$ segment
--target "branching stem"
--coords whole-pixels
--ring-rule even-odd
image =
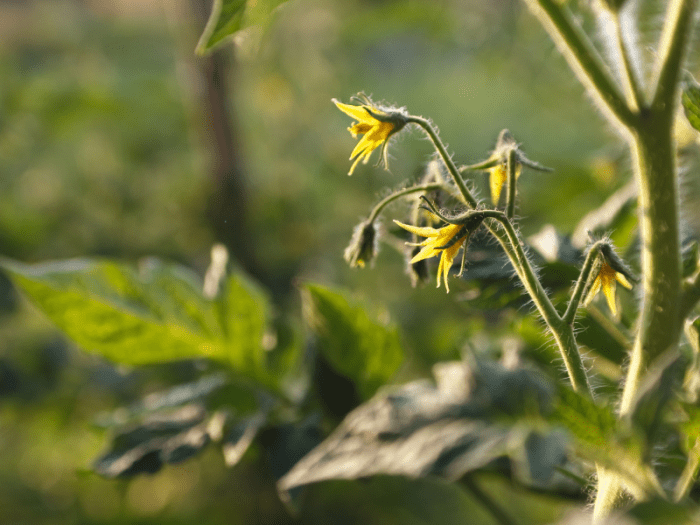
[[[376,204],[372,210],[368,218],[368,222],[373,222],[386,206],[398,199],[414,193],[441,190],[448,191],[444,183],[429,183],[426,184],[408,187],[393,193],[389,195]]]
[[[465,203],[472,208],[477,208],[478,202],[466,186],[455,164],[438,135],[436,131],[429,121],[421,117],[415,116],[409,116],[406,122],[416,124],[422,128],[429,136],[452,178],[459,189]]]
[[[632,111],[637,112],[644,104],[644,94],[640,88],[634,68],[631,62],[627,46],[624,40],[624,34],[619,12],[612,13],[616,44],[620,59],[619,70],[628,104]]]
[[[567,7],[554,0],[524,0],[547,31],[574,72],[592,97],[605,112],[611,122],[620,123],[627,128],[636,121],[634,112],[630,109],[615,83],[607,71],[604,63],[588,38],[574,21]]]

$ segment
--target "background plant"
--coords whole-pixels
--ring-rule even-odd
[[[292,469],[278,485],[284,494],[295,486],[329,478],[327,472],[342,472],[343,478],[375,476],[369,486],[350,481],[327,481],[310,485],[300,499],[293,489],[290,495],[300,505],[300,519],[324,521],[324,508],[359,508],[352,498],[372,503],[372,520],[399,513],[405,517],[428,515],[443,524],[446,519],[512,522],[517,515],[526,522],[550,522],[563,506],[550,500],[546,504],[535,494],[546,492],[583,503],[594,488],[590,476],[595,469],[607,476],[609,498],[598,505],[604,515],[624,483],[638,499],[648,502],[629,511],[640,520],[653,519],[654,511],[679,522],[694,513],[691,500],[682,497],[691,488],[694,471],[693,432],[697,432],[692,404],[696,370],[692,351],[686,363],[670,351],[651,369],[657,372],[640,381],[627,381],[628,403],[636,408],[620,422],[616,413],[617,384],[630,336],[634,334],[635,296],[621,294],[621,320],[612,322],[593,304],[579,312],[577,345],[586,345],[588,370],[574,364],[580,375],[587,374],[593,384],[595,400],[563,386],[568,384],[535,316],[522,307],[528,300],[513,279],[500,248],[488,242],[486,230],[473,236],[463,284],[451,277],[452,295],[462,294],[466,301],[407,291],[398,256],[385,246],[374,272],[343,277],[354,288],[371,290],[374,298],[390,308],[377,312],[365,310],[347,297],[315,285],[303,286],[304,321],[308,328],[305,358],[300,350],[294,310],[285,306],[289,276],[314,262],[338,254],[349,226],[334,198],[349,210],[353,220],[358,214],[358,203],[374,192],[368,184],[384,185],[386,181],[368,182],[368,169],[358,168],[353,179],[337,177],[348,168],[338,161],[334,167],[294,169],[312,151],[321,166],[330,158],[347,157],[347,138],[309,140],[343,124],[317,108],[329,106],[329,97],[364,89],[392,97],[439,122],[443,137],[453,145],[446,151],[470,152],[456,158],[458,165],[486,157],[500,128],[506,125],[526,144],[527,155],[557,169],[553,174],[526,171],[519,180],[519,200],[510,199],[506,214],[519,228],[510,233],[521,237],[529,261],[516,253],[516,264],[536,266],[537,274],[520,271],[562,347],[575,350],[574,333],[556,319],[570,321],[577,308],[564,309],[583,261],[587,229],[610,234],[623,260],[630,262],[633,272],[644,277],[644,268],[636,266],[634,191],[624,186],[624,175],[605,182],[615,148],[600,155],[594,178],[576,164],[587,164],[583,159],[565,161],[566,137],[555,146],[538,150],[539,125],[554,128],[547,133],[564,134],[574,119],[577,124],[591,117],[575,102],[559,127],[538,112],[536,120],[511,124],[511,115],[526,114],[522,107],[504,105],[477,118],[454,119],[454,110],[438,105],[426,107],[415,82],[401,94],[401,84],[383,67],[381,76],[386,84],[367,84],[367,75],[354,74],[333,89],[309,73],[303,77],[284,71],[303,61],[314,61],[314,45],[298,56],[271,54],[282,62],[281,74],[254,68],[256,63],[266,63],[266,45],[284,47],[285,31],[246,44],[259,49],[256,61],[243,69],[256,88],[240,94],[242,122],[255,121],[265,114],[272,124],[266,129],[291,130],[280,142],[250,140],[245,149],[260,173],[274,173],[270,187],[296,188],[296,195],[259,201],[264,192],[248,185],[255,211],[245,215],[258,229],[247,238],[256,240],[256,256],[242,249],[222,226],[222,208],[210,207],[212,238],[225,238],[237,260],[274,291],[272,299],[238,270],[225,277],[219,248],[209,264],[207,241],[182,242],[191,248],[199,243],[199,254],[183,257],[210,267],[203,284],[196,275],[180,267],[144,259],[137,267],[101,260],[33,267],[6,262],[10,275],[49,316],[85,349],[131,365],[177,360],[179,365],[160,365],[160,386],[186,383],[136,402],[134,394],[124,394],[131,407],[99,421],[112,429],[112,446],[101,453],[94,469],[107,476],[129,477],[144,472],[160,471],[154,481],[187,477],[195,458],[178,467],[164,467],[221,447],[227,462],[248,479],[252,471],[280,477],[342,420],[338,428],[318,449]],[[450,29],[467,12],[487,19],[495,14],[445,4],[437,10],[433,4],[379,4],[367,19],[383,20],[377,30],[379,48],[365,48],[369,64],[381,63],[383,51],[395,56],[391,42],[401,42],[403,19],[423,20],[420,28],[435,22],[431,38],[450,42]],[[604,114],[617,113],[630,121],[635,93],[634,75],[622,79],[620,90],[596,60],[585,59],[591,45],[576,41],[577,33],[566,34],[568,19],[556,4],[542,3],[540,14],[562,28],[574,53],[564,54],[588,70],[589,82],[602,89]],[[244,4],[217,4],[228,18],[216,18],[217,10],[198,49],[206,49],[208,38],[264,21],[275,6],[261,1],[249,10]],[[301,22],[318,20],[317,35],[334,34],[333,9],[318,3],[313,17],[292,3],[277,12],[282,27],[309,27]],[[417,168],[431,151],[409,136],[392,148],[394,174],[420,173]],[[666,137],[670,146],[670,110],[682,96],[668,85],[677,86],[677,75],[663,90],[672,100],[646,125],[640,141]],[[660,57],[673,57],[688,46],[690,25],[674,30],[674,21],[692,22],[692,16],[673,16],[674,2],[663,20],[682,39],[662,38]],[[269,481],[260,483],[256,500],[262,503],[242,506],[240,512],[269,516],[284,512]],[[585,6],[570,5],[587,31],[596,18],[612,25],[603,25],[603,36],[614,35],[616,5],[588,11]],[[30,147],[24,160],[15,148],[13,169],[20,175],[9,187],[26,189],[29,180],[42,181],[40,173],[22,167],[36,167]],[[645,25],[652,2],[625,5],[624,17],[639,18],[641,51],[658,37]],[[305,232],[300,214],[284,203],[299,200],[320,213],[307,226],[324,240],[315,244],[299,233]],[[232,191],[232,166],[220,159],[210,165],[213,179]],[[47,249],[48,241],[33,255],[12,248],[8,254],[27,259],[72,254],[71,249]],[[443,188],[450,177],[448,156],[426,170]],[[599,212],[576,225],[575,220],[613,188],[621,187]],[[323,172],[330,191],[311,199],[302,191]],[[531,238],[545,216],[563,230],[574,232],[570,242],[550,228]],[[691,243],[686,245],[683,278],[692,278],[697,264]],[[372,28],[356,13],[356,28],[347,31],[371,43]],[[413,379],[426,376],[432,362],[462,357],[459,362],[439,364],[434,371],[437,387]],[[132,510],[141,477],[121,486]],[[78,511],[100,515],[100,505],[81,495]],[[9,385],[17,384],[17,369],[11,353],[4,363]],[[378,387],[391,381],[405,384],[392,394],[372,397]],[[693,88],[686,89],[684,97],[690,123],[696,114]],[[308,147],[291,133],[304,123],[318,135],[308,134]],[[349,470],[347,458],[338,450],[355,450],[350,463],[367,460],[365,469]],[[477,131],[472,140],[454,143],[469,121]],[[154,502],[168,491],[152,491],[141,507],[159,509]],[[450,211],[466,209],[457,200],[441,199],[438,205]],[[571,151],[581,148],[584,129],[572,130]],[[5,137],[16,137],[22,111],[11,111],[12,132]],[[270,155],[271,144],[286,144],[294,154]],[[403,223],[414,221],[410,208],[393,207]],[[395,325],[386,322],[390,311],[407,333],[400,342]],[[461,77],[454,90],[445,89],[446,102],[470,82]],[[499,84],[491,82],[484,100],[498,100]],[[306,258],[296,266],[283,263],[295,250]],[[502,35],[509,35],[509,10],[501,11]],[[561,192],[532,197],[547,182]],[[690,280],[685,294],[688,311],[696,303]],[[73,253],[122,253],[116,247],[113,252],[94,246]],[[14,210],[25,197],[17,190],[8,192]],[[577,204],[565,210],[555,205],[571,194]],[[391,379],[406,352],[411,357],[398,378]],[[79,100],[70,109],[110,107]],[[422,461],[409,460],[400,454],[423,449]],[[15,108],[26,111],[27,98],[10,98]],[[22,321],[7,341],[22,341]],[[692,147],[686,148],[684,160],[692,174]],[[97,494],[98,480],[86,481],[87,492]],[[14,218],[5,231],[26,231]],[[534,53],[528,50],[516,63],[526,66]],[[290,86],[306,94],[299,101],[289,95]],[[238,189],[235,210],[247,209]],[[435,481],[435,475],[459,482],[454,486]],[[558,311],[547,311],[544,290]],[[381,475],[419,476],[421,482]],[[123,235],[95,235],[112,243]],[[516,509],[498,504],[520,498]],[[685,330],[692,349],[693,324]],[[338,217],[337,236],[328,217]],[[581,192],[597,185],[598,196]],[[21,404],[5,413],[11,421]],[[692,175],[685,188],[692,200]],[[376,417],[390,409],[396,418]],[[180,360],[197,357],[197,367]],[[430,81],[424,93],[434,93],[436,89]],[[668,320],[656,320],[667,333]],[[369,518],[348,513],[348,520]],[[465,57],[454,62],[461,71]],[[111,146],[112,131],[103,132]],[[662,290],[666,301],[673,287]],[[216,471],[210,461],[207,478]],[[481,182],[477,175],[472,182],[477,189]],[[26,459],[21,471],[31,472]],[[683,499],[682,506],[665,501]],[[528,221],[517,220],[517,215],[529,216]],[[323,280],[337,282],[332,273]],[[156,384],[142,389],[154,393]],[[666,160],[675,158],[667,147]],[[520,243],[509,244],[517,253]]]

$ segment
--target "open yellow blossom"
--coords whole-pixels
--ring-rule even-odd
[[[348,129],[355,139],[359,134],[363,135],[351,153],[350,160],[355,159],[347,175],[351,175],[359,162],[367,163],[372,152],[378,147],[382,147],[382,158],[386,167],[387,163],[387,142],[391,135],[399,131],[406,123],[404,114],[399,111],[386,112],[378,109],[369,104],[358,106],[345,104],[333,99],[333,101],[339,109],[357,121]]]
[[[413,264],[424,259],[439,255],[441,256],[437,275],[437,287],[439,287],[443,276],[444,278],[446,291],[449,292],[448,277],[454,259],[460,248],[467,242],[471,233],[467,226],[460,224],[450,224],[438,229],[430,227],[418,227],[407,225],[395,220],[396,224],[410,232],[428,238],[422,242],[415,245],[424,247],[413,257],[410,263]]]
[[[632,289],[632,285],[622,273],[617,271],[605,261],[604,261],[586,297],[584,304],[587,306],[602,288],[604,294],[607,300],[608,305],[613,315],[617,315],[616,296],[615,297],[616,287],[616,283],[618,282],[628,289]]]

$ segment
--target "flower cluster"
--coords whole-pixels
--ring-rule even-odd
[[[419,206],[429,212],[432,219],[441,221],[445,224],[437,228],[430,225],[411,225],[395,220],[398,226],[424,240],[405,243],[416,248],[410,254],[409,268],[415,268],[417,264],[438,256],[437,287],[444,281],[446,291],[449,292],[448,277],[455,258],[462,248],[463,252],[460,276],[464,270],[466,254],[470,238],[487,216],[497,221],[488,227],[493,235],[499,236],[494,228],[495,223],[504,228],[498,240],[510,247],[510,258],[514,265],[521,265],[519,272],[533,270],[528,267],[527,257],[522,251],[513,222],[517,181],[524,167],[540,171],[552,171],[526,157],[510,132],[502,130],[490,158],[478,164],[457,169],[429,120],[410,115],[403,109],[378,106],[362,93],[356,97],[359,105],[346,104],[333,99],[335,106],[356,121],[348,129],[355,138],[361,135],[350,156],[352,163],[349,174],[353,172],[360,161],[366,163],[375,149],[381,148],[381,161],[387,166],[387,147],[389,139],[410,123],[420,126],[432,141],[442,162],[440,170],[429,170],[419,185],[399,190],[379,203],[369,217],[358,225],[343,257],[353,267],[363,267],[373,261],[378,251],[378,235],[375,219],[386,204],[398,198],[414,193],[420,194],[428,206]],[[573,313],[586,290],[584,304],[588,305],[602,289],[612,314],[617,315],[616,283],[631,289],[632,274],[615,252],[608,240],[595,242],[596,250],[591,252],[577,284],[576,300],[571,299]],[[463,172],[483,169],[489,173],[489,185],[492,207],[488,210],[484,204],[474,197],[461,177]],[[460,216],[451,218],[444,215],[424,196],[430,191],[438,191],[458,197],[469,209]],[[499,211],[498,207],[505,185],[508,189],[504,211]],[[441,173],[442,167],[448,172],[454,184],[447,183]],[[418,208],[414,208],[414,223],[419,222]],[[418,275],[413,272],[412,277],[415,281]]]

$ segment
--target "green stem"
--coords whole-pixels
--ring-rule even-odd
[[[651,361],[668,349],[676,346],[679,340],[682,323],[679,315],[681,298],[681,261],[679,227],[678,194],[675,152],[672,136],[673,107],[662,112],[646,111],[632,142],[634,168],[639,190],[638,205],[640,212],[640,228],[642,244],[643,302],[638,323],[639,329],[635,343],[620,406],[620,415],[624,416],[630,413],[642,375]]]
[[[619,12],[612,13],[615,35],[616,44],[620,59],[619,69],[623,84],[625,94],[629,107],[636,112],[641,108],[644,102],[644,96],[637,79],[634,69],[632,65],[624,38]]]
[[[492,210],[484,211],[485,216],[497,220],[503,228],[504,233],[491,226],[488,228],[501,244],[517,272],[520,279],[554,337],[561,352],[573,389],[577,392],[591,394],[587,373],[574,334],[572,324],[566,322],[560,317],[535,274],[520,242],[514,227],[503,212]]]
[[[469,165],[464,165],[459,167],[458,170],[461,173],[467,171],[486,170],[493,167],[497,165],[501,162],[500,158],[490,158],[475,164]]]
[[[478,203],[466,186],[454,162],[442,142],[439,138],[437,133],[429,121],[421,117],[413,116],[408,116],[407,122],[416,124],[426,131],[443,161],[458,188],[465,202],[472,208],[476,208]]]
[[[631,144],[635,176],[639,190],[638,203],[642,249],[643,299],[640,316],[637,325],[639,329],[632,351],[618,413],[621,418],[628,417],[635,410],[639,389],[650,362],[667,350],[672,351],[678,344],[682,323],[680,316],[681,290],[681,261],[679,228],[677,174],[675,162],[675,152],[672,136],[672,124],[675,105],[660,110],[652,109],[642,112],[638,128],[632,131]],[[608,516],[622,501],[624,481],[614,474],[605,471],[599,473],[599,486],[594,508],[594,523]]]
[[[653,97],[652,107],[670,113],[675,107],[675,102],[683,60],[688,46],[688,42],[690,38],[696,0],[670,0],[668,5],[663,29],[657,54],[658,60],[654,68]]]
[[[590,94],[613,123],[621,123],[628,128],[635,120],[635,115],[627,105],[617,86],[607,72],[601,58],[587,37],[576,23],[567,8],[555,0],[525,0],[531,11],[538,18],[565,58],[574,72]]]
[[[533,270],[512,224],[503,212],[492,210],[484,210],[485,216],[495,219],[503,226],[505,234],[487,223],[487,227],[500,243],[522,282],[553,335],[560,349],[574,390],[590,394],[590,387],[586,373],[571,325],[564,322],[555,309]],[[427,132],[460,191],[466,204],[475,209],[478,203],[464,183],[455,165],[431,124],[421,117],[409,116],[406,121],[417,124]]]
[[[589,281],[590,273],[593,267],[601,247],[605,243],[602,241],[596,241],[590,248],[586,257],[585,261],[566,310],[563,316],[563,320],[568,324],[574,323],[575,316],[587,284]]]
[[[515,149],[509,149],[507,156],[506,168],[508,177],[508,190],[507,197],[506,214],[509,219],[513,218],[515,211],[517,169],[518,168]]]
[[[383,199],[378,203],[375,206],[372,210],[368,218],[368,222],[373,222],[385,207],[394,201],[412,193],[433,191],[442,189],[446,191],[445,184],[439,183],[430,183],[421,185],[409,187],[391,194]]]

